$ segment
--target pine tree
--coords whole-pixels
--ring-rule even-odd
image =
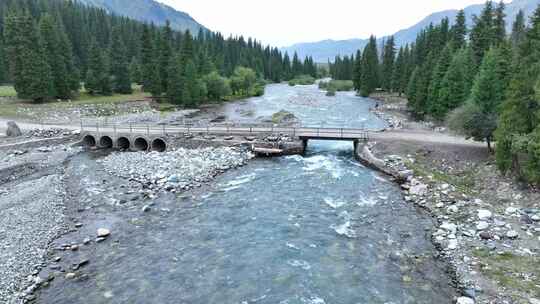
[[[362,64],[361,85],[360,94],[365,97],[369,96],[379,86],[380,82],[379,59],[378,55],[376,38],[372,35],[369,42],[365,48],[362,58]]]
[[[453,57],[447,72],[442,80],[438,98],[438,102],[440,106],[439,111],[434,112],[434,116],[442,119],[451,111],[462,105],[469,97],[472,85],[474,74],[474,60],[472,52],[470,48],[463,48],[456,53]]]
[[[451,40],[452,46],[455,50],[460,49],[465,45],[467,32],[466,18],[464,10],[460,10],[457,15],[456,18],[454,25],[452,26],[451,33]]]
[[[60,37],[59,30],[54,19],[48,14],[46,14],[41,17],[39,28],[40,28],[40,34],[43,42],[44,50],[47,55],[46,58],[47,62],[51,69],[51,73],[53,80],[53,96],[63,99],[71,98],[71,90],[69,80],[69,76],[64,56],[60,47]]]
[[[439,99],[440,94],[442,87],[443,80],[449,68],[451,62],[452,54],[452,44],[448,43],[441,54],[436,65],[431,77],[430,85],[428,91],[428,110],[431,115],[437,119],[443,120],[447,111],[446,106]]]
[[[466,106],[467,110],[467,115],[462,115],[467,119],[463,121],[462,132],[478,141],[486,141],[490,150],[493,139],[494,133],[497,128],[498,115],[499,107],[503,101],[506,93],[508,72],[510,68],[509,61],[505,52],[499,49],[491,48],[486,54],[481,66],[479,73],[476,77],[473,86],[470,100]]]
[[[161,83],[161,86],[164,91],[167,91],[169,63],[171,62],[172,52],[173,35],[169,20],[167,19],[165,27],[161,30],[161,35],[159,41],[158,47],[159,53],[159,67]]]
[[[5,18],[5,23],[4,36],[6,40],[7,51],[10,59],[11,65],[10,69],[13,76],[15,90],[20,98],[33,100],[37,102],[43,102],[54,94],[54,88],[50,68],[45,56],[44,42],[39,35],[37,28],[28,11],[19,11],[11,10]]]
[[[183,73],[183,64],[182,55],[179,53],[172,57],[169,63],[169,69],[168,73],[169,77],[168,80],[167,93],[166,91],[168,102],[175,104],[182,104],[183,100],[184,81],[182,73]]]
[[[129,68],[129,64],[127,55],[127,51],[123,41],[121,31],[119,27],[114,28],[112,33],[110,47],[111,59],[111,74],[113,78],[113,89],[115,93],[126,94],[131,94],[132,92],[130,73]]]
[[[288,80],[289,80],[292,78],[292,74],[291,63],[290,58],[287,52],[286,52],[284,56],[283,63],[284,68],[283,75],[283,79]]]
[[[91,94],[98,94],[109,95],[112,91],[109,74],[105,60],[105,55],[102,51],[100,47],[94,39],[91,43],[89,54],[89,61],[86,78],[85,85],[86,90]]]
[[[474,18],[474,25],[471,31],[470,38],[471,42],[471,46],[475,57],[475,61],[479,67],[485,54],[494,43],[495,39],[494,30],[495,26],[493,5],[492,1],[487,1],[485,6],[480,16]]]
[[[402,46],[399,50],[398,54],[396,59],[395,66],[392,76],[392,91],[394,92],[398,92],[400,96],[403,92],[403,89],[401,85],[401,81],[403,76],[406,72],[407,67],[406,64],[405,52],[403,47]]]
[[[194,58],[194,45],[193,47],[194,42],[191,33],[188,31],[186,31],[183,37],[181,53],[182,59],[186,65],[188,61],[192,61]]]
[[[182,78],[181,83],[183,84],[182,91],[182,104],[189,106],[195,106],[199,100],[197,94],[197,87],[198,81],[196,73],[196,67],[192,60],[188,60],[185,64],[183,68]]]
[[[358,50],[355,59],[354,63],[353,78],[354,89],[359,92],[361,88],[362,68],[362,54],[360,50]]]
[[[538,84],[540,72],[540,53],[539,49],[540,45],[540,5],[531,18],[531,28],[527,30],[523,42],[519,44],[519,48],[518,53],[514,60],[515,70],[508,89],[507,98],[502,106],[500,118],[500,123],[496,133],[497,145],[497,149],[496,153],[498,166],[501,171],[506,172],[512,168],[519,175],[529,175],[528,178],[535,178],[534,173],[531,177],[531,171],[523,173],[522,166],[519,160],[519,154],[526,154],[531,152],[529,145],[524,144],[528,136],[538,129],[540,122],[540,106],[538,90]],[[534,162],[524,165],[525,167],[532,168],[537,164],[533,155],[529,155]]]
[[[394,69],[394,65],[396,54],[395,45],[393,36],[389,37],[384,46],[383,57],[382,61],[381,74],[381,84],[383,89],[388,92],[392,90],[392,82]]]
[[[72,94],[79,91],[81,86],[80,81],[81,80],[80,71],[76,66],[75,60],[73,52],[73,48],[61,19],[58,16],[56,19],[56,24],[58,28],[59,40],[59,44],[60,53],[63,55],[68,77],[68,84]]]
[[[133,57],[130,63],[129,67],[129,71],[130,79],[134,82],[138,84],[142,84],[142,76],[141,67],[137,57]]]
[[[512,31],[510,40],[514,49],[518,49],[517,48],[523,41],[525,37],[526,29],[526,24],[524,12],[520,10],[517,15],[512,27]]]
[[[303,67],[301,62],[299,58],[297,53],[295,52],[293,57],[292,64],[292,71],[293,77],[295,77],[303,74]]]
[[[156,83],[155,66],[155,55],[152,36],[151,35],[150,28],[146,25],[144,25],[141,37],[141,58],[140,62],[141,68],[141,77],[143,87],[143,91],[152,92],[152,96],[159,96],[154,93],[161,92],[161,82],[160,77],[156,77],[160,80]],[[159,76],[159,70],[158,73]]]
[[[499,45],[503,43],[505,41],[506,37],[506,24],[505,20],[506,16],[505,12],[506,6],[505,4],[502,0],[497,7],[494,13],[494,26],[493,31],[494,43],[495,45]]]
[[[8,71],[7,65],[5,59],[5,54],[4,43],[2,37],[0,37],[0,84],[7,82],[7,69]]]

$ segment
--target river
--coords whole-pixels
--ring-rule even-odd
[[[165,195],[157,199],[157,204],[169,212],[141,214],[140,210],[124,211],[99,205],[97,214],[86,217],[89,232],[105,222],[113,225],[114,237],[109,243],[92,248],[90,263],[84,270],[89,275],[83,280],[56,282],[41,291],[39,302],[44,303],[281,303],[285,304],[308,303],[451,303],[455,292],[450,286],[450,278],[444,271],[444,264],[433,257],[436,251],[429,239],[433,224],[430,218],[403,200],[399,187],[385,177],[357,163],[352,156],[352,143],[314,141],[309,144],[307,155],[253,160],[245,167],[227,172],[203,188],[183,196]],[[327,97],[314,86],[290,87],[286,85],[269,85],[264,96],[224,105],[222,110],[231,120],[248,121],[283,110],[292,112],[301,119],[304,125],[316,126],[381,128],[386,124],[368,111],[373,102],[350,93],[338,93],[336,97]],[[73,159],[68,169],[96,181],[105,180],[105,173],[99,171],[99,165],[82,155]],[[72,184],[73,192],[88,190],[87,181]]]

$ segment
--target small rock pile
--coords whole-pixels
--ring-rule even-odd
[[[183,149],[162,153],[153,152],[149,153],[114,153],[100,161],[110,174],[135,181],[141,184],[145,190],[145,195],[151,198],[158,192],[163,190],[172,192],[183,191],[198,187],[211,180],[217,175],[226,171],[246,164],[253,156],[250,152],[238,148],[222,147],[221,148]]]
[[[29,131],[24,135],[29,138],[52,138],[64,136],[74,135],[75,133],[72,131],[64,129],[52,128],[48,129],[34,129]]]

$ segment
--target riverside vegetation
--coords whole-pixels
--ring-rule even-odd
[[[487,1],[480,15],[475,17],[471,28],[467,27],[464,11],[459,12],[452,26],[447,18],[437,25],[432,24],[419,33],[415,43],[397,49],[393,37],[386,40],[381,55],[378,51],[376,38],[372,37],[365,49],[350,57],[339,58],[329,67],[332,78],[353,80],[355,89],[363,96],[367,96],[379,89],[401,95],[405,94],[408,100],[408,109],[417,119],[431,119],[441,122],[447,121],[451,129],[473,139],[486,142],[491,151],[492,142],[496,142],[496,159],[499,170],[504,173],[513,173],[521,179],[540,184],[540,7],[534,12],[528,23],[522,11],[513,23],[511,34],[506,33],[504,1],[496,5],[491,1]]]

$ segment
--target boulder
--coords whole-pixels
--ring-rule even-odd
[[[489,223],[488,223],[484,221],[479,221],[476,227],[476,228],[478,231],[485,230],[489,228]]]
[[[273,123],[278,124],[289,124],[298,122],[298,118],[292,113],[284,110],[282,110],[278,112],[273,114],[271,119]]]
[[[8,121],[7,124],[6,136],[9,137],[15,137],[22,136],[22,133],[20,129],[16,123],[12,121]]]
[[[103,238],[108,237],[110,234],[111,233],[109,229],[103,228],[99,228],[97,231],[97,236]]]
[[[456,304],[474,304],[475,302],[474,300],[468,297],[459,297],[456,302]]]
[[[478,210],[478,218],[481,220],[487,220],[492,218],[492,212],[488,210]]]

